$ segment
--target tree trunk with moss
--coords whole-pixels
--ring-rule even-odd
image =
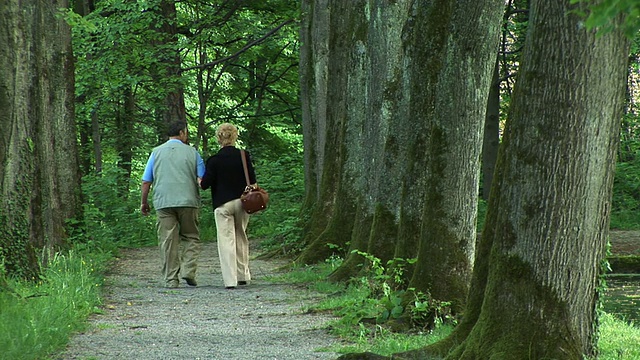
[[[475,250],[478,189],[483,131],[487,99],[497,52],[499,28],[504,8],[501,1],[464,1],[439,1],[430,6],[417,6],[412,25],[412,40],[408,49],[411,67],[411,92],[410,117],[420,125],[416,146],[420,149],[411,160],[411,166],[423,170],[424,202],[421,207],[420,238],[418,261],[409,286],[430,292],[435,299],[452,302],[456,313],[464,307],[471,275]]]
[[[80,201],[80,178],[74,119],[74,70],[69,26],[56,14],[58,9],[68,7],[68,2],[64,0],[54,2],[36,1],[29,5],[11,0],[0,3],[0,30],[8,36],[0,36],[0,78],[0,125],[2,129],[0,147],[0,259],[9,275],[27,278],[36,276],[39,266],[36,255],[63,247],[67,236],[66,220],[72,218],[78,219],[81,212]]]
[[[302,95],[305,160],[306,202],[303,210],[310,214],[304,241],[306,248],[296,260],[301,263],[315,263],[329,257],[333,251],[327,244],[331,243],[342,248],[346,247],[351,237],[354,209],[355,204],[344,185],[343,174],[347,149],[345,136],[348,119],[346,112],[346,80],[348,76],[349,44],[349,36],[346,26],[350,17],[329,16],[328,1],[303,1],[302,8],[306,16],[302,28],[302,36],[301,63],[300,67]],[[336,3],[336,10],[348,14],[347,8],[352,4]]]
[[[519,77],[513,96],[503,143],[499,156],[484,232],[481,239],[465,318],[448,339],[423,349],[393,356],[398,359],[426,359],[435,354],[448,354],[447,359],[579,359],[594,355],[597,287],[607,239],[619,124],[623,108],[628,45],[623,35],[616,31],[600,37],[584,28],[581,18],[573,12],[578,8],[566,0],[555,3],[532,1],[530,22]]]
[[[453,296],[460,305],[464,302],[473,259],[480,151],[485,107],[498,41],[498,27],[503,8],[500,1],[466,2],[445,1],[431,2],[398,1],[391,4],[364,0],[355,2],[329,1],[329,7],[318,2],[308,2],[307,19],[303,27],[308,43],[303,48],[302,85],[314,86],[314,93],[305,90],[310,99],[305,104],[324,104],[327,113],[306,111],[305,125],[316,138],[319,130],[326,145],[318,150],[314,141],[306,149],[316,150],[306,169],[322,169],[321,177],[333,181],[320,181],[316,205],[320,210],[312,216],[310,225],[337,222],[334,206],[338,197],[341,202],[350,201],[354,213],[342,212],[341,216],[354,217],[349,250],[361,250],[386,261],[396,257],[419,258],[411,285],[423,292],[437,286],[439,299],[448,300]],[[337,280],[347,279],[364,260],[360,255],[350,254],[342,267],[331,277]],[[313,67],[307,54],[316,49],[314,35],[318,37],[327,60]],[[315,256],[327,254],[315,251],[329,240],[310,231]],[[309,23],[323,18],[329,19],[327,30],[320,25],[316,33]],[[456,289],[440,287],[439,283],[458,284]],[[327,102],[319,101],[314,94],[327,94]],[[349,229],[342,229],[341,234],[349,234]],[[301,257],[305,261],[319,258]],[[326,81],[318,75],[326,74]]]
[[[305,191],[305,208],[311,208],[320,196],[320,181],[323,171],[323,163],[326,139],[327,84],[328,70],[328,42],[329,14],[327,10],[328,0],[302,0],[301,5],[301,11],[304,17],[301,25],[300,36],[301,40],[300,55],[300,97],[303,127]]]
[[[342,267],[332,274],[332,279],[345,280],[357,273],[365,259],[352,250],[365,252],[381,259],[383,264],[394,257],[398,228],[398,215],[401,189],[399,183],[406,166],[402,163],[403,144],[413,131],[409,125],[403,94],[405,65],[403,59],[402,24],[406,21],[409,11],[409,2],[398,2],[394,4],[381,4],[362,1],[336,11],[332,17],[345,18],[344,12],[349,12],[349,20],[341,23],[348,40],[348,76],[346,80],[346,142],[347,154],[343,171],[344,186],[357,204],[357,211],[352,214],[354,225],[347,258]]]

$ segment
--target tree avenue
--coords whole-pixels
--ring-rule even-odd
[[[569,0],[554,2],[535,0],[530,2],[530,21],[519,75],[509,111],[505,132],[498,159],[485,227],[478,246],[468,302],[461,322],[447,339],[425,348],[393,355],[394,359],[578,359],[595,356],[595,339],[597,288],[608,233],[613,174],[626,81],[628,42],[620,29],[600,36],[584,27],[583,20],[574,10],[585,10],[585,4],[572,5]],[[351,354],[344,358],[377,358],[370,354]]]
[[[297,263],[320,263],[337,251],[344,259],[329,280],[348,281],[376,274],[375,265],[409,264],[399,276],[404,314],[418,295],[450,310],[459,323],[447,338],[423,348],[391,355],[395,359],[579,359],[596,357],[598,288],[608,231],[616,148],[623,105],[629,46],[623,33],[638,30],[628,19],[617,19],[600,34],[589,28],[589,5],[615,3],[622,0],[411,0],[193,1],[156,0],[140,2],[82,1],[64,15],[74,33],[57,12],[70,6],[69,0],[2,0],[0,10],[0,140],[0,291],[5,291],[5,278],[39,279],[37,272],[50,254],[69,245],[143,246],[154,240],[153,225],[131,210],[140,189],[128,187],[132,178],[137,182],[150,148],[164,141],[162,127],[173,118],[193,122],[194,146],[206,153],[215,124],[231,120],[244,130],[243,144],[255,151],[267,189],[282,200],[252,223],[280,250],[293,249]],[[508,116],[501,143],[497,139],[503,93],[494,85],[491,112],[486,110],[492,84],[499,84],[497,54],[506,6],[520,14],[516,47],[523,41],[521,57],[508,63],[519,67],[515,90],[508,94]],[[488,210],[481,237],[476,236],[482,155],[497,159],[491,178]],[[297,37],[293,25],[302,9],[299,62],[300,110],[297,101]],[[304,198],[301,222],[297,222],[300,199],[301,141],[304,148]],[[499,152],[483,151],[483,138],[488,127]],[[343,355],[345,359],[387,358],[368,353]],[[77,224],[77,233],[69,240],[69,224]],[[85,174],[81,200],[80,172]],[[626,6],[635,10],[636,0]]]

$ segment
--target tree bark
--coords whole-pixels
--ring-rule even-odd
[[[81,213],[80,202],[80,177],[74,118],[74,70],[69,26],[55,14],[59,8],[67,8],[67,0],[49,1],[35,1],[29,4],[10,0],[0,3],[0,30],[9,35],[0,37],[0,48],[4,49],[0,55],[0,125],[3,129],[0,150],[1,197],[0,204],[0,254],[8,274],[32,279],[38,271],[36,252],[40,253],[42,249],[53,250],[65,245],[67,219],[78,218]]]
[[[399,359],[423,359],[429,354],[444,354],[453,349],[446,359],[535,358],[581,359],[594,355],[594,329],[598,279],[607,239],[616,149],[618,142],[620,117],[623,109],[628,43],[618,30],[599,38],[581,25],[583,20],[573,12],[576,8],[567,0],[558,2],[532,1],[529,27],[519,76],[513,96],[494,180],[485,228],[481,239],[465,318],[448,339],[433,346],[395,356]]]
[[[103,169],[102,152],[102,141],[100,124],[97,112],[92,110],[91,115],[91,135],[93,146],[94,161],[95,165],[95,170],[96,174],[101,174]]]
[[[436,290],[440,300],[454,297],[457,304],[463,304],[472,267],[482,131],[489,81],[496,55],[498,28],[503,9],[500,1],[468,2],[441,1],[433,2],[396,1],[392,4],[373,1],[343,2],[335,1],[327,6],[318,2],[308,3],[311,22],[327,18],[316,34],[314,24],[303,26],[303,36],[309,39],[306,48],[303,39],[302,87],[309,86],[316,92],[303,93],[305,123],[312,142],[305,149],[315,159],[307,158],[307,168],[310,180],[322,170],[322,182],[312,182],[307,191],[308,199],[319,194],[315,203],[320,210],[312,215],[310,228],[327,229],[335,220],[346,226],[345,215],[353,218],[352,229],[344,228],[337,234],[346,235],[352,249],[364,251],[381,259],[383,263],[398,256],[419,258],[411,284],[420,291]],[[317,251],[329,242],[336,241],[336,231],[315,233],[309,230],[314,257],[303,256],[300,261],[321,260],[326,253]],[[351,276],[364,259],[351,253],[332,278],[341,281]],[[316,38],[327,57],[326,66],[312,67]],[[321,150],[316,147],[321,136],[326,145]],[[323,197],[330,192],[327,186],[336,191],[333,198]],[[312,112],[320,102],[325,111]],[[326,102],[316,94],[327,94]],[[345,205],[356,212],[344,212]],[[339,202],[341,207],[327,209]],[[456,284],[446,288],[438,284]]]
[[[129,187],[132,169],[132,164],[135,135],[134,131],[135,117],[135,97],[131,88],[126,84],[122,90],[122,106],[116,116],[115,123],[116,131],[119,135],[116,137],[115,146],[118,156],[117,165],[122,172],[118,177],[119,196],[124,199],[128,198],[129,191]]]
[[[330,16],[328,2],[321,0],[317,2],[303,2],[303,9],[307,6],[311,18],[307,19],[321,28],[309,28],[311,40],[302,52],[301,60],[302,88],[309,84],[311,93],[307,101],[303,101],[303,127],[306,171],[305,180],[309,182],[306,188],[305,210],[309,213],[310,222],[306,226],[306,235],[303,241],[308,245],[296,261],[303,263],[314,263],[327,258],[332,252],[329,243],[345,248],[351,238],[355,203],[352,196],[343,185],[343,175],[347,152],[346,126],[348,119],[346,112],[347,86],[350,35],[347,31],[348,17]],[[341,2],[331,3],[331,9],[349,16],[348,9],[355,4]],[[321,23],[328,19],[331,32]],[[332,89],[327,88],[327,84],[332,84]],[[303,35],[307,25],[303,25]],[[316,199],[313,203],[308,199]],[[317,41],[319,45],[312,45]]]
[[[300,52],[300,96],[303,127],[303,142],[304,150],[306,207],[311,208],[320,196],[320,180],[323,174],[323,164],[326,140],[327,102],[327,88],[329,49],[329,19],[328,0],[301,0],[301,13],[304,14],[300,32],[301,43]]]
[[[179,49],[177,36],[178,32],[177,27],[177,16],[175,0],[162,0],[160,6],[161,21],[158,30],[162,35],[158,45],[164,48],[158,52],[164,65],[168,89],[164,101],[164,106],[162,114],[163,125],[165,130],[171,122],[180,121],[186,122],[186,115],[184,95],[184,90],[180,79],[181,75],[181,58],[179,53]],[[166,139],[166,131],[161,135]]]
[[[414,184],[413,193],[419,193],[419,188],[425,188],[420,227],[421,237],[416,267],[409,285],[421,291],[429,291],[435,299],[451,301],[455,312],[459,312],[464,307],[472,270],[475,249],[478,190],[483,129],[488,93],[497,52],[499,27],[504,9],[502,1],[439,1],[430,6],[418,5],[413,24],[414,39],[411,43],[411,94],[410,117],[418,124],[417,130],[420,134],[415,145],[425,150],[416,151],[411,166],[424,170],[421,183]]]
[[[495,66],[487,103],[487,110],[484,127],[484,134],[482,150],[482,198],[486,201],[489,199],[490,191],[493,180],[493,175],[495,168],[499,144],[500,104],[500,83],[499,74],[500,64],[497,59]]]

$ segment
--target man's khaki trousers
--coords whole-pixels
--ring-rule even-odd
[[[163,267],[163,274],[167,286],[172,287],[178,286],[180,273],[182,278],[195,279],[197,267],[197,263],[200,252],[199,219],[199,208],[181,207],[157,209],[157,231]]]
[[[217,242],[223,280],[225,287],[233,287],[237,286],[238,281],[250,281],[251,279],[249,268],[249,242],[246,234],[246,230],[249,220],[249,215],[242,208],[240,199],[236,199],[223,204],[214,210],[217,233]]]

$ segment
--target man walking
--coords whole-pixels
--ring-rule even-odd
[[[179,286],[179,279],[180,275],[189,286],[197,286],[196,279],[197,262],[200,251],[199,224],[200,195],[199,190],[199,183],[205,171],[204,163],[199,152],[187,144],[188,132],[186,122],[177,122],[170,124],[168,132],[169,140],[163,144],[153,149],[146,165],[142,180],[141,213],[146,216],[150,214],[150,207],[148,203],[148,196],[153,183],[153,205],[156,210],[157,218],[157,231],[163,266],[163,274],[166,287],[175,288]]]

